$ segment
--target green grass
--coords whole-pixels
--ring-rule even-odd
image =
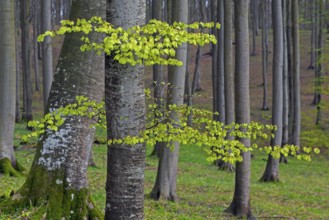
[[[206,154],[199,148],[192,146],[182,146],[180,152],[177,187],[177,193],[179,199],[177,203],[162,201],[158,202],[151,200],[148,196],[152,188],[154,182],[157,169],[157,159],[153,157],[147,157],[145,177],[145,219],[231,219],[232,217],[222,212],[228,207],[233,196],[234,188],[234,174],[219,170],[214,166],[210,164],[206,161]],[[253,212],[258,218],[295,219],[329,219],[329,172],[327,171],[329,166],[329,161],[324,158],[314,158],[312,162],[299,161],[294,159],[289,158],[289,163],[280,165],[280,173],[281,181],[278,183],[263,183],[257,182],[265,169],[267,155],[256,153],[252,163],[251,194],[251,204]],[[96,203],[101,209],[104,209],[105,201],[106,157],[107,150],[106,145],[102,144],[94,146],[94,155],[97,166],[89,168],[89,180],[91,192]],[[25,176],[17,178],[5,177],[0,178],[0,194],[4,194],[10,190],[17,190],[24,182]],[[20,148],[16,153],[19,160],[25,167],[29,167],[32,161],[35,149],[30,147]],[[148,156],[153,148],[148,146],[147,152]],[[103,136],[105,132],[98,132],[97,137]],[[17,127],[19,132],[23,130],[22,127]],[[5,217],[0,215],[0,220]]]

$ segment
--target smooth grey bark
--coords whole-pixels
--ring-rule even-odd
[[[287,18],[286,1],[284,0],[282,1],[283,13],[283,48],[284,52],[283,57],[283,115],[282,136],[282,146],[284,146],[289,143],[289,93],[289,89],[288,68],[288,59],[287,38],[287,33],[285,29],[287,25]],[[286,163],[288,162],[287,158],[282,155],[281,154],[280,161]]]
[[[263,17],[262,24],[262,66],[263,86],[263,99],[262,110],[266,111],[269,110],[268,103],[267,104],[268,96],[268,83],[267,79],[268,61],[268,31],[269,27],[268,25],[269,21],[268,16],[268,12],[269,4],[267,0],[265,0],[261,2],[262,8],[262,13]]]
[[[248,9],[249,7],[248,0],[241,0],[239,1],[235,1],[234,11],[235,15],[235,67],[235,96],[236,118],[236,123],[241,124],[246,123],[250,123],[250,107],[249,84],[249,56]],[[249,219],[254,219],[251,211],[250,202],[250,170],[251,156],[250,152],[242,152],[240,156],[244,157],[242,162],[237,162],[236,164],[235,187],[233,199],[229,207],[226,211],[238,217],[246,217]],[[250,139],[239,139],[246,147],[250,147]]]
[[[43,94],[44,110],[46,111],[47,107],[47,103],[51,86],[53,77],[53,62],[52,43],[51,37],[47,36],[42,43],[42,64],[43,86]],[[43,33],[52,29],[51,20],[51,0],[42,0],[41,3],[41,32]]]
[[[218,122],[219,121],[223,123],[225,122],[225,81],[224,74],[225,76],[224,67],[224,32],[225,28],[224,19],[224,0],[218,0],[217,9],[217,15],[218,19],[217,21],[222,25],[218,32],[217,54],[217,59],[212,61],[216,62],[216,66],[217,70],[216,72],[217,76],[216,79],[217,77],[216,85],[217,83],[216,89],[218,118]]]
[[[68,116],[65,120],[64,124],[59,127],[57,131],[46,129],[45,133],[40,136],[37,144],[37,148],[33,163],[24,185],[13,195],[20,200],[20,205],[27,205],[40,206],[45,205],[47,219],[88,219],[101,218],[100,212],[96,210],[90,199],[87,178],[87,171],[90,143],[93,139],[95,129],[90,126],[92,121],[86,117],[76,116]],[[104,57],[92,52],[88,52],[82,53],[80,50],[82,33],[71,33],[66,35],[64,41],[49,97],[48,108],[47,112],[52,112],[62,106],[75,102],[75,97],[80,95],[87,97],[92,100],[99,101],[102,99],[104,92]],[[84,18],[88,19],[94,16],[100,16],[105,17],[105,5],[103,0],[97,0],[93,1],[85,0],[74,1],[70,16],[70,20],[75,20],[78,18]],[[95,41],[101,37],[99,34],[90,34],[91,41]]]
[[[153,65],[153,76],[154,96],[154,100],[157,106],[160,111],[165,108],[165,94],[164,96],[165,89],[165,85],[166,83],[164,70],[163,66],[159,65]],[[153,0],[152,3],[152,18],[157,20],[164,21],[164,7],[163,0]],[[154,147],[153,152],[150,154],[159,157],[161,152],[164,145],[163,143],[157,142]]]
[[[197,91],[201,91],[202,89],[200,83],[201,85],[200,74],[200,68],[201,50],[201,46],[198,46],[197,49],[195,60],[195,67],[193,76],[192,85],[191,93],[192,95]]]
[[[217,103],[218,103],[217,90],[217,62],[214,62],[217,60],[218,52],[217,53],[218,48],[218,44],[212,44],[211,48],[212,60],[212,78],[213,106],[213,112],[218,112],[218,108]],[[217,21],[217,14],[218,0],[211,0],[211,9],[212,19],[213,21]],[[212,34],[214,34],[217,40],[218,38],[218,33],[217,29],[213,28],[212,30]],[[217,115],[214,115],[214,120],[217,120]]]
[[[21,5],[21,24],[22,56],[22,62],[23,84],[23,107],[22,120],[28,122],[33,119],[32,110],[32,92],[31,69],[31,59],[30,61],[31,55],[30,42],[29,31],[29,27],[30,5],[30,0],[25,0]],[[28,126],[27,129],[31,129]]]
[[[300,45],[299,38],[299,19],[298,4],[298,0],[292,0],[292,36],[293,42],[292,40],[293,62],[293,75],[294,87],[293,86],[294,100],[293,98],[294,105],[293,129],[292,143],[297,146],[300,146],[300,142],[301,122],[301,108],[300,85],[300,52],[299,43]]]
[[[323,47],[323,34],[324,18],[323,13],[324,5],[324,1],[320,1],[319,4],[319,24],[317,40],[317,62],[315,70],[316,71],[315,76],[316,74],[315,82],[316,80],[316,90],[315,97],[317,108],[316,121],[316,125],[320,125],[321,119],[321,105],[322,85],[322,70],[323,72],[321,57],[322,59]]]
[[[218,107],[222,113],[220,113],[218,118],[222,122],[228,125],[234,122],[234,76],[232,62],[232,30],[233,26],[232,15],[232,2],[228,1],[218,1],[218,13],[219,23],[222,23],[221,30],[222,31],[219,35],[220,42],[218,42],[219,59],[218,64],[218,94],[220,106]],[[233,173],[234,169],[234,165],[220,159],[215,162],[219,168],[219,169],[228,171]],[[228,135],[227,138],[232,140],[234,137]]]
[[[20,117],[20,76],[21,56],[21,47],[16,43],[15,45],[16,49],[16,98],[15,117],[15,121],[16,123],[20,122],[21,118]],[[17,43],[19,39],[21,39],[20,37],[21,33],[17,30],[20,28],[20,1],[18,0],[14,0],[15,8],[15,40]]]
[[[272,124],[278,128],[274,132],[274,138],[271,139],[271,147],[280,146],[281,148],[282,142],[283,115],[283,57],[284,53],[283,48],[283,22],[282,18],[283,16],[282,12],[283,8],[282,5],[282,1],[272,1],[273,31],[273,77],[272,84],[273,82],[272,105]],[[279,159],[275,159],[272,155],[269,154],[265,171],[260,181],[268,182],[279,181]]]
[[[177,199],[176,190],[177,173],[178,159],[179,145],[178,141],[173,143],[167,143],[169,144],[173,144],[173,150],[168,146],[164,148],[159,161],[157,175],[155,183],[151,193],[151,197],[156,200],[161,199],[174,201]],[[168,81],[170,85],[168,89],[167,102],[169,106],[174,104],[178,106],[183,104],[184,96],[185,74],[186,68],[187,50],[187,46],[188,45],[184,44],[177,48],[175,58],[184,62],[182,66],[170,66],[168,73]],[[172,7],[171,22],[178,21],[182,22],[187,23],[188,19],[188,0],[180,0],[182,1],[171,0]],[[170,117],[169,115],[171,121],[175,121],[178,120],[178,114],[175,112],[171,112]]]
[[[13,144],[15,120],[16,89],[16,54],[15,50],[16,46],[15,37],[15,13],[14,0],[8,0],[4,1],[0,1],[0,161],[6,158],[10,160],[12,166],[16,168],[16,159],[14,153]],[[0,172],[3,172],[2,167],[0,167]]]
[[[34,72],[35,90],[35,91],[39,91],[40,90],[39,75],[39,67],[38,48],[38,40],[37,42],[38,30],[39,19],[38,13],[40,9],[39,4],[39,0],[33,0],[33,9],[32,13],[33,21],[33,36],[32,40],[33,46],[33,58]]]
[[[145,128],[145,99],[143,77],[144,71],[144,67],[140,65],[134,66],[120,64],[111,57],[106,57],[106,75],[105,80],[106,84],[105,93],[107,124],[108,129],[107,133],[108,139],[119,138],[123,138],[127,136],[138,136]],[[112,144],[108,146],[107,178],[106,187],[106,196],[105,219],[143,219],[144,199],[144,178],[145,156],[146,153],[145,144],[140,143],[132,146],[123,144]],[[107,0],[107,20],[115,26],[120,26],[125,29],[137,25],[141,25],[145,24],[145,1],[141,0],[132,1],[130,0]]]
[[[316,1],[311,1],[310,9],[311,13],[311,43],[310,64],[308,68],[309,69],[314,69],[315,67],[315,45],[316,39],[315,41],[316,35],[316,30],[315,7]]]
[[[251,0],[251,4],[252,18],[252,49],[251,56],[255,56],[257,55],[256,50],[256,37],[258,34],[258,0]]]

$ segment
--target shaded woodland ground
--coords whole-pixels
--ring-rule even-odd
[[[251,194],[251,206],[255,215],[260,219],[329,219],[329,174],[328,170],[329,162],[329,138],[328,134],[329,124],[328,119],[329,107],[323,106],[321,128],[315,125],[316,110],[312,103],[313,99],[314,71],[308,69],[310,57],[310,32],[301,32],[301,51],[302,135],[301,139],[302,145],[317,146],[322,150],[321,155],[314,157],[313,162],[298,161],[290,158],[288,164],[280,165],[280,182],[267,184],[258,182],[265,168],[267,155],[256,153],[252,163]],[[200,149],[194,146],[182,146],[180,153],[177,188],[179,201],[177,203],[157,202],[150,199],[145,199],[145,219],[230,219],[223,211],[228,206],[233,196],[234,182],[234,174],[221,171],[206,161],[206,154]],[[250,57],[250,72],[251,112],[252,120],[269,123],[272,111],[261,111],[262,103],[262,84],[260,35],[257,40],[257,56]],[[89,167],[89,176],[92,193],[97,205],[103,209],[105,202],[106,150],[105,144],[97,144],[94,148],[94,155],[97,167]],[[200,70],[202,74],[202,91],[198,92],[194,98],[193,103],[197,106],[204,108],[211,109],[212,98],[211,91],[211,58],[208,54],[202,57]],[[20,143],[19,139],[25,132],[25,124],[17,124],[15,139],[16,152],[18,159],[28,169],[32,161],[35,150],[33,146]],[[146,197],[151,190],[156,174],[157,158],[147,157],[145,184]],[[0,194],[7,193],[21,186],[26,177],[15,178],[9,177],[2,177],[0,183]],[[35,92],[34,97],[34,112],[37,118],[41,116],[42,112],[41,92]],[[190,53],[189,72],[193,73],[195,48],[191,48]],[[106,131],[98,131],[96,137],[99,142],[104,143],[106,138]],[[269,66],[269,93],[268,102],[271,110],[271,66]],[[146,85],[151,87],[152,81],[149,67],[147,71]],[[324,104],[329,102],[328,96],[324,95],[323,100]],[[209,52],[209,48],[203,48],[201,53],[205,54]],[[149,145],[147,154],[150,155],[152,149]],[[54,49],[59,53],[59,47]],[[5,219],[5,216],[0,216],[0,219]],[[271,63],[271,54],[268,62]]]

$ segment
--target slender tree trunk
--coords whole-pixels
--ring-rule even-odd
[[[191,91],[192,95],[197,91],[199,91],[201,90],[200,81],[200,67],[201,51],[201,46],[198,46],[196,54],[195,63],[195,68],[193,76],[192,87]]]
[[[282,142],[282,146],[284,146],[289,143],[289,93],[288,64],[288,59],[287,38],[287,33],[285,29],[287,25],[287,15],[286,4],[286,0],[283,0],[283,30],[283,48],[284,52],[283,59],[283,113]],[[281,154],[280,161],[286,163],[288,162],[287,158],[282,155]]]
[[[282,138],[283,116],[283,54],[284,56],[283,47],[283,22],[282,18],[283,16],[282,12],[283,8],[282,5],[282,1],[272,1],[273,28],[273,85],[272,104],[273,108],[272,115],[272,124],[278,128],[274,132],[274,138],[271,139],[271,144],[272,148],[282,145]],[[269,155],[265,171],[260,181],[268,182],[269,181],[279,181],[279,159],[275,159],[272,155]]]
[[[298,0],[292,0],[292,32],[293,44],[292,42],[293,50],[293,75],[294,85],[293,89],[294,97],[293,103],[294,101],[294,108],[293,129],[293,144],[297,146],[300,146],[300,141],[301,119],[301,109],[300,86],[300,59],[299,36],[299,25],[298,4]]]
[[[311,12],[311,49],[310,64],[308,68],[309,69],[314,69],[315,63],[315,39],[316,37],[315,32],[316,34],[315,28],[316,30],[315,7],[316,1],[311,1],[311,8],[310,6]]]
[[[14,153],[13,144],[15,120],[16,74],[15,31],[15,13],[14,0],[9,0],[5,1],[0,1],[0,173],[13,176],[18,176],[20,168],[16,160]]]
[[[213,99],[213,112],[218,112],[218,106],[217,87],[217,62],[218,51],[217,53],[218,48],[218,44],[212,44],[211,48],[212,60],[212,79]],[[218,0],[211,0],[212,19],[213,21],[217,21],[217,10]],[[218,33],[217,29],[213,28],[212,31],[216,38],[217,40],[218,38]],[[214,115],[214,120],[217,120],[217,115]]]
[[[316,84],[316,88],[317,92],[316,94],[317,106],[316,125],[320,125],[321,119],[321,103],[322,83],[322,62],[321,57],[322,59],[323,41],[323,33],[324,19],[323,12],[324,6],[324,2],[320,0],[319,5],[319,27],[317,39],[317,64],[315,69],[316,73],[316,80],[315,78]]]
[[[153,188],[151,193],[151,197],[156,200],[161,199],[175,201],[177,197],[176,194],[177,169],[178,161],[179,143],[174,141],[172,150],[168,146],[164,148],[159,161],[158,170],[156,179],[155,184]],[[184,44],[177,48],[176,59],[183,61],[183,66],[180,67],[176,66],[170,66],[168,73],[168,79],[170,86],[168,89],[168,105],[172,105],[174,104],[178,106],[183,104],[184,92],[185,77],[187,53],[187,46],[188,45]],[[172,8],[172,22],[176,21],[180,21],[186,23],[188,19],[188,0],[183,0],[179,1],[171,0]],[[174,121],[178,120],[178,116],[176,112],[172,112],[169,117]]]
[[[22,36],[21,34],[22,40],[22,62],[23,84],[23,107],[22,120],[28,122],[33,119],[32,110],[32,86],[31,75],[30,60],[31,56],[29,32],[29,23],[30,9],[29,11],[30,5],[30,0],[25,0],[27,1],[22,1],[23,3],[21,6],[21,24]],[[28,126],[27,129],[31,129]]]
[[[15,121],[16,123],[20,122],[21,118],[20,117],[20,76],[21,70],[20,72],[21,60],[21,48],[17,43],[20,38],[21,33],[17,30],[20,29],[20,1],[18,0],[14,0],[15,4],[15,39],[16,45],[15,43],[16,51],[16,98],[15,117]]]
[[[252,51],[251,56],[255,56],[257,55],[256,50],[256,38],[258,27],[257,15],[258,9],[257,4],[257,0],[251,0],[252,19]]]
[[[153,72],[154,92],[154,99],[157,106],[160,111],[165,108],[165,98],[164,94],[165,88],[165,80],[163,66],[159,65],[154,65],[153,68]],[[155,19],[163,21],[164,19],[164,7],[163,0],[153,0],[152,4],[152,8],[153,16],[152,14],[153,19]],[[164,143],[157,142],[154,147],[153,152],[150,154],[159,157],[163,147],[164,147]]]
[[[44,108],[46,111],[47,107],[47,103],[52,82],[53,76],[53,59],[52,46],[51,42],[52,42],[51,38],[48,36],[49,37],[45,37],[44,41],[42,43],[42,58],[43,56],[42,63],[43,85],[43,96]],[[42,33],[52,29],[51,20],[51,0],[42,0],[41,3],[41,9],[42,7],[41,14],[42,18],[41,23],[41,29]]]
[[[38,48],[38,43],[37,38],[38,34],[38,30],[39,16],[38,18],[39,13],[38,13],[40,8],[39,7],[39,0],[34,0],[33,3],[33,26],[33,41],[32,39],[33,47],[33,61],[34,67],[35,85],[35,90],[38,91],[40,90],[39,79],[39,67]]]
[[[236,59],[235,64],[236,67],[235,72],[235,93],[236,119],[236,123],[241,124],[246,123],[250,123],[249,79],[249,48],[248,25],[248,9],[249,7],[248,0],[235,1],[234,13],[235,11],[235,39],[236,37],[235,55]],[[250,219],[254,219],[254,218],[251,212],[250,201],[250,170],[251,156],[250,152],[242,152],[243,162],[236,162],[235,190],[233,200],[227,210],[227,212],[231,213],[236,216],[242,217],[244,216]],[[239,139],[246,147],[250,147],[250,139]]]
[[[58,131],[47,130],[39,139],[36,152],[33,163],[27,178],[23,186],[9,199],[1,204],[1,210],[14,210],[26,206],[34,206],[39,208],[35,215],[40,216],[46,213],[45,219],[101,219],[102,215],[95,207],[91,199],[87,182],[87,168],[90,149],[90,143],[94,135],[94,130],[91,126],[91,120],[87,118],[79,116],[70,116],[65,119],[64,125],[59,126]],[[95,53],[82,53],[80,49],[82,33],[72,33],[65,36],[65,38],[53,84],[50,92],[49,99],[48,111],[52,112],[60,107],[74,102],[76,96],[81,95],[85,96],[93,100],[98,101],[102,99],[104,91],[104,61],[103,56],[96,55]],[[105,4],[100,0],[89,1],[89,0],[73,1],[73,9],[70,15],[70,20],[75,20],[78,18],[84,18],[88,19],[94,16],[104,16],[105,12]],[[98,34],[91,34],[90,38],[93,42],[101,36]]]
[[[106,198],[105,219],[143,219],[144,199],[144,179],[145,153],[145,144],[137,144],[132,146],[123,144],[112,144],[108,146],[108,152],[106,192]],[[132,136],[136,136],[145,129],[145,99],[143,78],[144,66],[139,66],[121,65],[110,57],[106,57],[106,83],[105,94],[108,134],[108,139],[119,138],[123,138],[128,135]],[[121,26],[125,29],[137,25],[143,25],[145,22],[145,1],[141,0],[132,1],[130,0],[107,0],[107,20],[115,26]]]
[[[269,29],[268,22],[268,6],[269,4],[267,0],[265,0],[261,3],[262,7],[263,18],[262,29],[262,65],[263,85],[263,101],[262,110],[267,111],[269,110],[268,103],[267,104],[268,90],[267,72],[268,66],[268,27]]]

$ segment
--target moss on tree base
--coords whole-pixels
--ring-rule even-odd
[[[49,195],[45,195],[44,198],[39,198],[38,203],[34,204],[30,197],[22,194],[18,192],[14,194],[9,198],[4,199],[2,196],[2,202],[0,201],[0,213],[7,214],[16,213],[27,208],[30,210],[29,219],[33,219],[37,220],[44,219],[62,219],[81,220],[79,219],[101,220],[103,219],[103,215],[100,211],[94,204],[92,200],[88,189],[75,190],[72,189],[64,191],[61,195],[57,194],[51,196]],[[46,198],[49,197],[49,200]]]
[[[0,160],[0,173],[1,173],[7,176],[19,177],[24,169],[18,162],[16,162],[16,166],[14,168],[9,158],[3,158],[1,159]]]

